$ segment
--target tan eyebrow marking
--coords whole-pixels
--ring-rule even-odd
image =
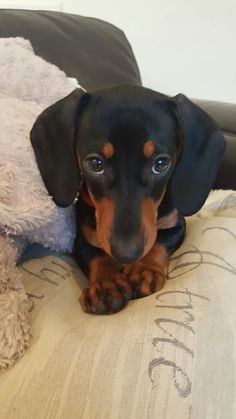
[[[144,156],[148,158],[149,157],[151,157],[154,153],[155,149],[155,145],[153,141],[151,140],[149,140],[144,143],[143,152],[144,152]]]
[[[105,157],[108,158],[108,159],[112,157],[114,153],[114,148],[112,144],[108,142],[109,143],[105,143],[102,147],[102,151]]]

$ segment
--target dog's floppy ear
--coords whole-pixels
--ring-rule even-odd
[[[170,183],[171,192],[174,203],[178,210],[184,215],[191,215],[198,211],[204,203],[214,183],[220,164],[221,159],[225,149],[225,142],[222,133],[210,116],[203,111],[183,95],[180,94],[173,98],[175,105],[175,113],[177,117],[183,133],[183,146],[182,153],[177,164]]]
[[[63,207],[70,205],[74,200],[79,188],[80,176],[80,172],[75,151],[75,139],[76,121],[81,111],[86,105],[88,95],[81,89],[76,89],[70,94],[45,110],[39,115],[32,128],[30,135],[31,142],[34,150],[39,168],[46,187],[49,193],[53,198],[56,204]]]

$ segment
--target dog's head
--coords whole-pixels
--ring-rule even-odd
[[[31,131],[31,140],[42,176],[49,193],[59,206],[67,206],[72,203],[79,189],[81,172],[86,182],[96,211],[97,231],[101,245],[106,252],[124,263],[138,259],[149,251],[156,238],[156,225],[158,208],[167,190],[175,208],[184,215],[190,215],[198,211],[205,201],[215,179],[224,149],[224,142],[222,134],[212,119],[183,95],[171,98],[142,87],[132,86],[118,86],[89,93],[85,93],[78,89],[68,96],[47,109],[38,117]]]

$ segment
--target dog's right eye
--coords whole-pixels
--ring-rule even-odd
[[[86,163],[89,170],[96,174],[103,174],[104,172],[104,164],[101,158],[97,157],[94,156],[87,159]]]
[[[164,154],[156,157],[155,158],[153,162],[152,171],[153,174],[158,175],[165,173],[169,169],[171,165],[171,161],[170,156]]]

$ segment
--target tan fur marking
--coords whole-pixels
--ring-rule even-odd
[[[178,212],[175,208],[171,213],[158,219],[157,222],[157,226],[158,230],[161,229],[166,229],[174,227],[176,225],[178,214]]]
[[[162,268],[164,268],[167,266],[168,260],[168,254],[166,249],[163,245],[156,243],[151,250],[147,255],[145,259],[145,262],[149,262],[151,265],[154,264],[158,265]]]
[[[147,158],[151,157],[153,154],[155,150],[155,145],[153,141],[151,140],[147,140],[149,141],[146,141],[143,148],[144,156]]]
[[[96,231],[97,239],[103,249],[107,254],[112,256],[111,251],[110,243],[112,224],[113,226],[114,212],[114,206],[115,208],[114,202],[106,198],[104,198],[99,201],[97,201],[90,192],[92,202],[93,202],[95,208],[96,226],[97,227]]]
[[[168,255],[166,250],[164,246],[160,244],[156,243],[154,245],[148,253],[142,258],[138,261],[134,263],[134,265],[138,264],[139,265],[143,265],[145,266],[147,271],[152,270],[153,267],[160,268],[161,268],[161,270],[165,267],[166,267],[168,260]]]
[[[164,196],[165,191],[164,191],[161,197],[158,201],[154,201],[150,198],[145,198],[142,203],[141,215],[142,223],[142,228],[144,235],[144,244],[145,242],[143,256],[147,254],[151,249],[155,242],[157,237],[157,231],[158,223],[157,225],[158,208]]]
[[[102,151],[105,157],[108,159],[112,157],[114,153],[114,148],[112,144],[108,142],[109,143],[104,144],[102,148]]]
[[[154,202],[151,198],[147,198],[143,200],[142,205],[141,214],[142,224],[142,228],[144,236],[144,255],[148,253],[150,250],[154,243],[156,239],[157,229],[157,213],[158,203]]]
[[[168,255],[166,250],[164,246],[160,244],[155,243],[149,252],[144,257],[133,263],[125,266],[123,272],[130,280],[134,288],[137,283],[139,287],[140,276],[144,279],[141,285],[141,290],[144,295],[149,295],[154,292],[159,291],[163,286],[165,282],[165,269],[167,265],[168,261]],[[150,286],[153,280],[155,280],[155,285],[152,291],[150,290]]]
[[[120,272],[119,265],[116,261],[109,256],[105,255],[107,256],[100,256],[96,257],[92,260],[90,264],[89,285],[93,284],[94,282],[98,281],[103,282],[101,281],[111,280],[111,279],[116,277]]]
[[[98,239],[96,230],[95,230],[90,227],[86,225],[82,225],[82,232],[84,237],[87,241],[90,244],[95,247],[101,248],[101,246]]]

